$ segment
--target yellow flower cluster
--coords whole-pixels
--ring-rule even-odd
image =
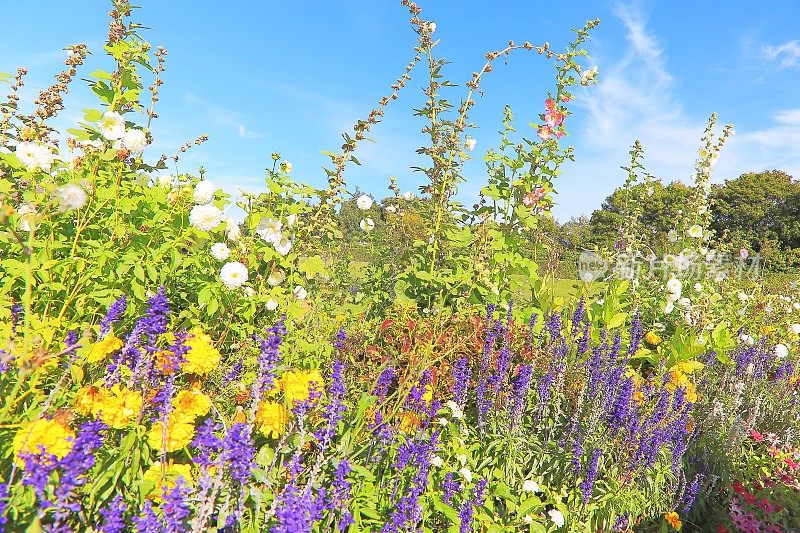
[[[86,358],[87,363],[96,363],[105,360],[109,355],[123,347],[124,343],[118,338],[117,338],[112,330],[101,340],[93,344]]]
[[[650,347],[654,348],[660,345],[663,339],[654,331],[649,331],[644,338],[645,343]]]
[[[324,383],[322,376],[318,370],[305,371],[299,370],[287,370],[281,377],[278,383],[279,387],[283,390],[287,403],[292,406],[294,402],[301,402],[307,400],[310,396],[312,390],[322,390]]]
[[[681,530],[682,527],[682,523],[680,519],[678,514],[674,511],[669,511],[671,512],[666,513],[664,517],[666,522],[675,530]]]
[[[185,343],[190,349],[184,355],[184,360],[181,364],[181,367],[184,372],[202,375],[207,375],[218,366],[221,360],[221,354],[213,345],[211,337],[203,332],[202,328],[196,327],[189,332],[190,334]]]
[[[65,424],[54,419],[46,419],[42,418],[24,423],[14,436],[13,443],[14,456],[18,458],[23,453],[37,454],[43,451],[54,456],[58,459],[62,459],[72,450],[75,434],[73,430]]]
[[[156,422],[148,433],[148,441],[151,448],[158,451],[165,447],[167,452],[173,452],[185,448],[193,440],[195,433],[195,419],[206,415],[211,407],[211,398],[197,389],[179,391],[173,399],[172,404],[174,410],[169,414],[165,432],[163,421]]]
[[[118,383],[109,388],[104,388],[91,385],[85,386],[78,390],[75,397],[75,411],[80,414],[101,417],[103,421],[111,427],[117,429],[123,429],[136,420],[142,408],[143,400],[141,392],[124,388]]]
[[[693,382],[689,380],[689,376],[697,369],[702,368],[702,364],[694,361],[687,361],[676,364],[669,369],[669,381],[667,384],[667,388],[672,391],[678,388],[685,388],[686,392],[685,397],[688,402],[695,403],[699,400],[699,395]]]
[[[260,401],[255,417],[255,422],[260,432],[268,437],[278,438],[285,432],[288,419],[288,412],[284,405],[278,402],[270,401]]]
[[[144,473],[142,477],[143,481],[155,485],[148,497],[158,500],[162,498],[164,492],[167,492],[175,486],[179,477],[182,477],[185,483],[192,485],[194,481],[191,468],[192,465],[168,462],[162,469],[162,463],[158,461],[152,464]]]

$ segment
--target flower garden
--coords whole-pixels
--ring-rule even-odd
[[[270,159],[263,192],[231,198],[200,168],[195,174],[169,171],[203,136],[152,162],[146,159],[168,52],[145,41],[128,0],[113,0],[106,45],[114,70],[88,73],[98,104],[66,133],[52,129],[64,95],[90,58],[86,45],[68,46],[66,68],[38,97],[30,114],[18,102],[27,71],[0,77],[10,88],[0,108],[0,525],[5,531],[126,531],[627,532],[710,531],[779,532],[800,530],[800,470],[797,361],[800,338],[800,291],[794,283],[770,292],[749,276],[727,276],[712,268],[721,257],[748,257],[712,230],[709,209],[709,175],[733,127],[718,128],[713,114],[699,146],[689,204],[659,252],[666,266],[662,276],[623,275],[603,283],[584,275],[570,295],[559,294],[532,254],[529,239],[548,218],[560,165],[578,156],[566,143],[574,90],[590,90],[601,72],[586,61],[585,45],[598,21],[587,21],[564,51],[526,41],[487,53],[483,67],[461,87],[444,78],[446,61],[436,54],[435,26],[411,0],[401,0],[418,40],[412,59],[385,95],[330,156],[326,187],[318,189],[293,179],[291,162],[276,152]],[[385,199],[347,191],[347,167],[357,163],[356,150],[410,79],[412,72],[427,80],[418,112],[426,138],[425,187],[406,193],[392,179]],[[495,63],[520,55],[553,64],[553,86],[541,88],[541,112],[524,137],[515,130],[512,109],[506,108],[497,147],[485,151],[486,170],[478,204],[467,208],[455,196],[464,179],[463,166],[477,151],[469,113]],[[595,257],[654,253],[641,238],[643,194],[656,181],[643,167],[645,148],[635,142],[624,178],[625,212],[616,249],[597,249]],[[226,214],[234,205],[244,213],[238,220]]]

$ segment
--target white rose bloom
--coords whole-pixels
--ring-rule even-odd
[[[24,164],[30,172],[38,168],[44,171],[49,171],[53,163],[57,158],[55,154],[46,146],[37,144],[32,142],[21,142],[17,144],[16,155],[20,162]]]
[[[280,167],[281,171],[287,174],[291,172],[293,168],[293,166],[289,161],[285,160],[280,164]]]
[[[67,184],[58,188],[54,193],[54,195],[58,200],[62,209],[67,210],[79,209],[84,206],[87,198],[87,194],[83,188],[76,184]]]
[[[230,250],[226,244],[221,242],[217,242],[211,246],[211,255],[216,259],[220,261],[226,260],[230,255]]]
[[[285,256],[291,251],[292,246],[292,242],[287,236],[283,235],[279,239],[278,241],[274,243],[274,247],[280,255]]]
[[[755,339],[751,336],[747,334],[742,334],[739,338],[741,342],[750,346],[753,346],[755,342]]]
[[[454,400],[449,400],[446,404],[451,411],[453,418],[462,419],[464,416],[463,410],[461,408]]]
[[[442,417],[441,416],[438,420],[438,423],[442,426],[444,427],[448,425],[448,421],[446,418]]]
[[[174,181],[173,175],[163,175],[156,178],[156,182],[158,186],[166,188],[172,188]]]
[[[366,232],[370,232],[374,229],[375,225],[374,221],[370,218],[366,218],[361,220],[359,225],[362,230]]]
[[[774,350],[775,356],[781,359],[787,357],[789,354],[789,350],[787,346],[783,344],[779,343],[780,344],[775,345]]]
[[[672,302],[668,302],[664,307],[664,313],[669,314],[674,310],[674,305]]]
[[[212,202],[218,188],[209,180],[202,180],[197,183],[194,189],[193,196],[193,201],[199,205],[208,204]]]
[[[390,205],[386,207],[385,210],[387,213],[394,213],[397,211],[397,207],[393,205]]]
[[[436,467],[440,469],[443,465],[443,461],[442,458],[438,456],[434,456],[431,460],[431,464]]]
[[[356,202],[357,208],[363,211],[369,210],[373,204],[373,200],[369,195],[364,194],[357,198]]]
[[[437,27],[436,23],[434,22],[430,22],[428,25],[428,29],[430,33],[434,33],[436,31]]]
[[[249,286],[244,288],[244,293],[246,297],[250,298],[254,296],[255,294],[255,290],[251,287]]]
[[[274,300],[271,299],[267,301],[265,305],[268,311],[274,311],[278,308],[278,303]]]
[[[790,330],[793,334],[798,335],[800,335],[800,324],[796,323],[790,326]]]
[[[677,302],[679,306],[686,308],[691,307],[691,302],[690,298],[686,297],[682,297],[684,298],[680,298]]]
[[[222,222],[223,214],[218,208],[212,205],[195,205],[190,212],[189,220],[191,225],[200,230],[205,231],[210,231],[216,228]]]
[[[122,138],[125,134],[125,120],[119,113],[112,111],[104,113],[99,123],[100,132],[107,140],[117,140]]]
[[[525,480],[522,485],[522,489],[524,492],[537,493],[541,491],[540,486],[535,481],[531,480]]]
[[[696,292],[702,292],[703,288],[703,286],[701,283],[697,282],[698,283],[695,283],[693,287]]]
[[[234,242],[239,240],[241,234],[241,230],[239,225],[236,221],[231,218],[227,218],[226,223],[226,235],[229,240]]]
[[[248,271],[246,266],[239,262],[227,262],[220,270],[220,278],[222,282],[227,288],[232,289],[240,287],[246,283],[248,279]]]
[[[144,130],[138,129],[132,129],[125,132],[125,133],[121,139],[121,143],[123,147],[132,153],[137,154],[143,152],[147,144],[147,138]]]
[[[703,231],[701,226],[696,224],[690,227],[688,231],[688,235],[692,238],[699,239],[697,238],[702,238],[703,234]]]
[[[680,294],[682,291],[682,282],[676,278],[672,278],[666,282],[666,287],[669,293],[676,294]]]
[[[406,200],[409,201],[413,199],[414,199],[414,194],[412,191],[408,191],[404,193],[403,193],[402,197]]]
[[[36,209],[30,204],[22,204],[17,210],[17,214],[20,218],[20,222],[19,225],[20,229],[27,232],[31,231],[30,219],[34,217],[28,215],[32,215],[36,213]]]
[[[667,234],[669,242],[674,243],[678,240],[678,236],[677,231],[673,230],[669,230],[668,234]]]
[[[271,271],[267,279],[268,284],[273,287],[280,285],[285,279],[286,275],[284,271],[280,269],[275,270]]]
[[[289,227],[293,226],[297,219],[297,215],[295,214],[291,214],[287,216],[287,227]]]
[[[465,147],[466,147],[468,151],[473,151],[476,146],[477,142],[477,140],[473,138],[472,138],[465,140]]]
[[[472,473],[468,467],[464,467],[459,470],[459,473],[463,478],[466,482],[471,483],[473,478]]]
[[[465,454],[459,454],[457,457],[457,459],[463,467],[464,465],[465,467],[467,460],[467,458]]]
[[[308,295],[307,290],[301,285],[299,285],[294,288],[293,292],[295,297],[299,300],[304,300],[307,296]]]
[[[256,229],[256,233],[260,235],[263,240],[275,244],[281,240],[283,223],[276,219],[268,218],[270,219],[264,219],[260,221]]]
[[[556,509],[552,509],[547,513],[551,520],[558,528],[563,527],[565,521],[562,512]]]

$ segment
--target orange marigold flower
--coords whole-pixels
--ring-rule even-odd
[[[664,515],[664,518],[669,525],[674,529],[679,531],[682,527],[682,523],[680,519],[678,514],[674,511],[670,511]]]

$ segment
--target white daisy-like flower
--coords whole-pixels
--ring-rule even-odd
[[[702,292],[703,288],[703,286],[701,283],[697,282],[696,282],[693,287],[696,292]]]
[[[361,210],[365,211],[370,209],[373,204],[373,200],[369,195],[363,194],[357,198],[356,203],[357,207]]]
[[[226,224],[226,235],[227,239],[233,242],[238,241],[241,236],[241,230],[239,225],[236,221],[229,217],[225,220]]]
[[[274,248],[280,255],[284,256],[288,255],[292,248],[292,242],[287,235],[282,235],[277,242],[274,243]]]
[[[464,413],[459,404],[452,400],[449,400],[446,404],[450,410],[452,414],[453,418],[460,419],[464,418]]]
[[[194,227],[202,231],[210,231],[216,228],[222,222],[223,216],[222,212],[217,207],[210,205],[196,205],[191,209],[189,217],[190,224]]]
[[[524,492],[537,493],[541,491],[541,489],[537,482],[530,480],[525,480],[522,485],[522,489]]]
[[[774,350],[775,356],[780,359],[785,358],[789,355],[789,350],[787,346],[781,343],[775,345]]]
[[[278,242],[282,236],[282,229],[283,225],[282,222],[276,219],[269,218],[267,219],[262,219],[259,223],[256,229],[256,233],[261,236],[262,239],[273,244]]]
[[[473,478],[472,472],[467,466],[460,468],[459,473],[464,480],[469,483],[471,483]]]
[[[299,285],[294,288],[293,293],[295,297],[299,300],[304,300],[307,296],[308,295],[307,290],[301,285]]]
[[[38,168],[46,172],[50,170],[54,162],[57,158],[55,154],[46,146],[31,142],[21,142],[17,144],[16,155],[20,162],[25,165],[28,170],[32,171]]]
[[[161,175],[156,178],[156,182],[158,186],[171,189],[174,183],[174,177],[171,175]]]
[[[678,234],[676,230],[672,229],[673,230],[669,230],[667,236],[670,243],[674,243],[677,242],[678,238]]]
[[[438,456],[434,456],[430,461],[432,465],[438,468],[440,468],[443,466],[443,462],[442,458]]]
[[[276,310],[278,306],[278,303],[274,300],[271,299],[266,302],[265,306],[267,310],[272,312]]]
[[[361,220],[359,225],[362,230],[366,232],[370,232],[375,229],[375,224],[373,220],[370,218],[366,218]]]
[[[76,184],[70,184],[62,185],[54,192],[54,196],[59,202],[61,209],[66,210],[80,209],[84,206],[87,198],[86,192],[83,188]]]
[[[280,285],[286,278],[286,273],[280,269],[276,269],[271,271],[267,279],[268,284],[273,287]]]
[[[682,282],[677,278],[672,278],[667,281],[666,286],[668,292],[673,294],[677,294],[679,295],[682,291]]]
[[[414,194],[412,191],[406,191],[402,196],[404,199],[408,201],[413,200],[415,195]]]
[[[565,522],[564,517],[562,512],[556,509],[550,509],[547,514],[549,515],[551,521],[559,528],[563,527]]]
[[[385,210],[388,213],[396,213],[397,209],[398,208],[394,205],[390,205],[386,207]]]
[[[793,334],[798,335],[800,335],[800,324],[796,323],[790,326],[790,330]]]
[[[235,261],[226,263],[220,270],[220,278],[222,282],[227,288],[232,289],[240,287],[246,283],[248,279],[248,270],[246,266],[239,262]]]
[[[703,234],[703,231],[701,226],[697,224],[694,224],[689,228],[688,233],[689,237],[697,239],[702,238]]]
[[[468,151],[473,151],[476,146],[477,142],[477,140],[473,138],[470,138],[465,141],[465,147],[466,147]]]
[[[230,255],[230,250],[226,244],[221,242],[217,242],[211,246],[211,255],[216,259],[220,261],[227,260]]]
[[[291,214],[287,216],[287,227],[292,227],[296,221],[297,219],[297,215],[295,214]]]
[[[21,205],[17,210],[17,214],[20,218],[19,226],[21,230],[28,232],[31,231],[31,227],[30,223],[33,218],[33,215],[35,215],[36,211],[35,207],[30,204],[25,203]]]
[[[147,145],[147,137],[145,131],[141,129],[133,129],[126,131],[120,140],[122,146],[130,152],[136,154],[143,152],[143,151]]]
[[[747,345],[752,346],[754,345],[755,341],[755,339],[751,336],[747,334],[741,334],[739,338],[741,342]]]
[[[281,171],[287,174],[291,172],[293,168],[293,166],[289,161],[285,160],[280,164],[280,167]]]
[[[218,187],[208,180],[203,180],[196,183],[193,193],[193,200],[195,204],[202,205],[211,203],[213,200]]]
[[[103,114],[100,120],[99,125],[100,132],[106,139],[114,141],[122,138],[125,134],[125,121],[121,114],[114,111],[108,111]]]

